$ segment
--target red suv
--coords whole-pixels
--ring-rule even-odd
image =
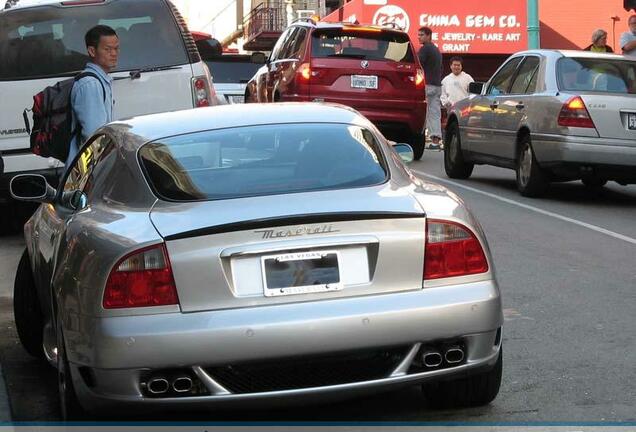
[[[282,33],[265,65],[259,69],[246,86],[245,102],[272,102],[299,101],[336,102],[355,108],[369,119],[390,139],[409,143],[413,147],[416,159],[420,159],[424,150],[425,98],[423,71],[407,33],[397,29],[344,23],[318,23],[309,20],[295,22]]]

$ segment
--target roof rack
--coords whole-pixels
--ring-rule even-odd
[[[386,23],[381,25],[381,27],[388,27],[404,31],[404,28],[401,26],[394,22],[388,22]]]
[[[298,18],[292,21],[292,25],[293,24],[297,22],[307,22],[315,25],[317,24],[315,20],[313,18],[309,17],[300,17],[302,18]]]

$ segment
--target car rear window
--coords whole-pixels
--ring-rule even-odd
[[[213,76],[213,80],[215,84],[224,83],[246,83],[253,77],[256,72],[262,65],[260,64],[252,63],[249,55],[244,58],[236,57],[226,58],[228,59],[219,58],[212,60],[206,60],[205,62],[208,66]]]
[[[0,80],[30,79],[69,74],[83,69],[88,59],[84,39],[85,33],[92,27],[98,24],[110,25],[117,33],[120,40],[120,56],[117,71],[186,64],[188,60],[187,53],[178,28],[171,12],[165,2],[154,0],[115,0],[102,4],[69,7],[51,5],[5,11],[0,22]]]
[[[636,93],[636,61],[618,59],[590,58],[560,58],[557,63],[557,73],[559,90],[576,91],[587,91],[607,93]]]
[[[393,31],[374,30],[351,30],[344,28],[332,29],[316,30],[312,35],[311,53],[313,57],[343,57],[373,60],[388,60],[398,62],[414,62],[414,57],[407,34]]]
[[[387,177],[387,168],[377,141],[369,130],[354,125],[322,123],[312,124],[277,124],[234,128],[200,132],[167,138],[145,144],[139,151],[140,162],[151,187],[160,198],[173,201],[212,200],[264,195],[359,187],[383,183]]]

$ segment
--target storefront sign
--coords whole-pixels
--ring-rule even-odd
[[[345,21],[379,25],[395,25],[407,31],[416,47],[418,46],[417,31],[422,26],[429,26],[433,31],[433,40],[443,53],[456,53],[507,54],[527,49],[527,0],[490,0],[478,2],[451,2],[447,0],[352,0],[343,7],[323,19],[323,21]]]

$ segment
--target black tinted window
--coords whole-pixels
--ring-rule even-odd
[[[105,24],[114,28],[120,39],[120,56],[117,70],[127,70],[151,67],[184,64],[188,62],[187,55],[182,39],[171,12],[162,1],[150,0],[116,0],[109,3],[76,7],[43,6],[6,12],[0,21],[0,80],[21,79],[52,76],[69,73],[83,69],[87,60],[84,36],[88,29],[98,24]]]
[[[388,31],[363,31],[344,28],[315,31],[312,35],[312,57],[344,57],[374,60],[389,60],[399,62],[414,62],[414,57],[407,34]]]
[[[253,77],[256,72],[262,65],[260,64],[252,63],[249,56],[244,58],[232,58],[206,61],[213,78],[214,83],[246,83]]]
[[[180,201],[236,198],[248,196],[289,193],[363,186],[381,183],[386,179],[387,172],[379,145],[371,132],[358,126],[339,124],[275,124],[208,131],[168,138],[144,145],[139,152],[141,162],[148,180],[157,194],[164,199]]]
[[[598,58],[563,58],[557,61],[557,73],[559,90],[578,91],[590,91],[608,93],[636,93],[636,61]]]
[[[495,95],[507,94],[510,82],[517,67],[522,58],[518,57],[511,60],[506,63],[497,73],[493,78],[488,89],[487,94],[497,96]]]
[[[537,73],[540,61],[538,57],[531,56],[525,58],[524,62],[522,63],[511,87],[510,94],[520,94],[533,93],[537,81],[532,79]],[[532,89],[530,85],[533,81]]]

